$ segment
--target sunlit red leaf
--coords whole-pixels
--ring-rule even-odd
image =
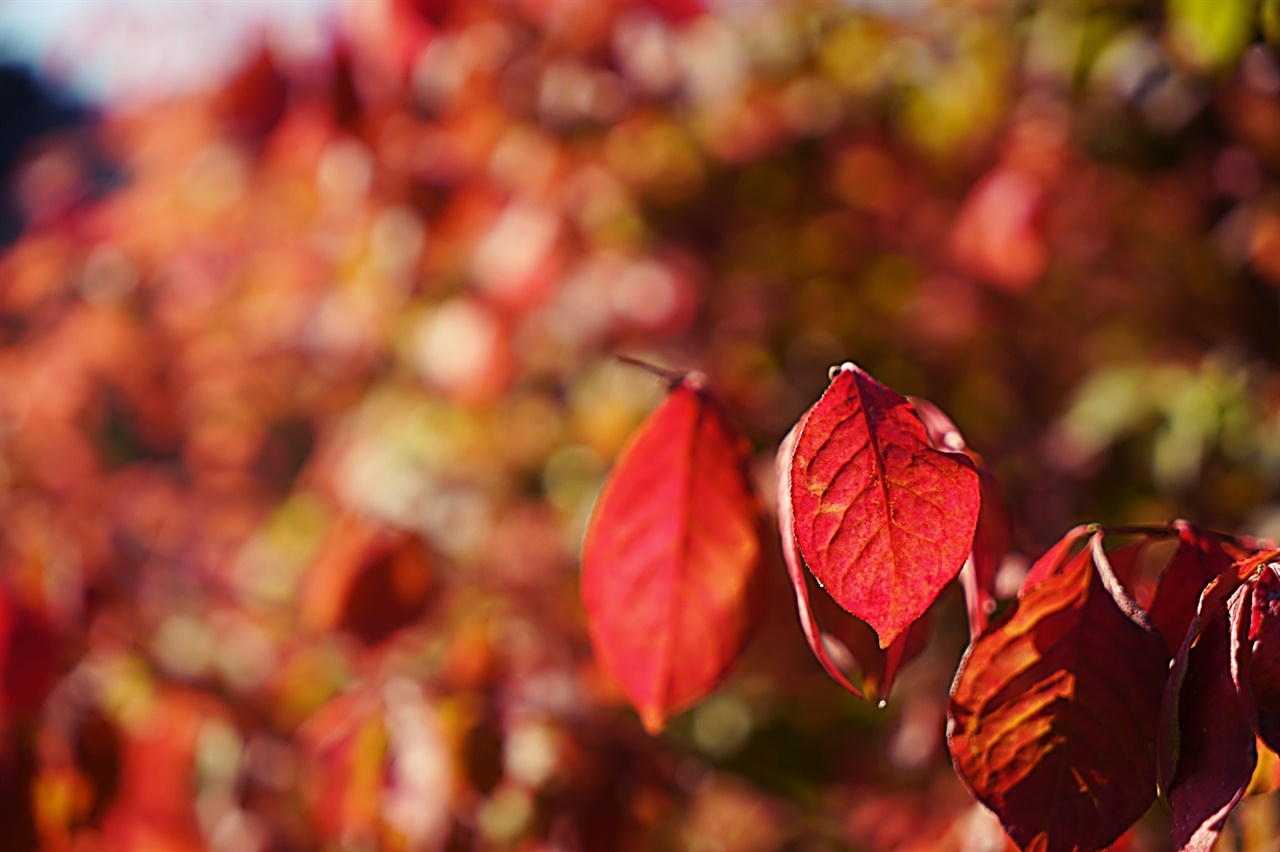
[[[1173,522],[1179,536],[1179,544],[1169,564],[1161,575],[1150,610],[1153,621],[1164,637],[1171,654],[1176,654],[1195,615],[1202,591],[1215,578],[1231,567],[1232,563],[1243,554],[1231,552],[1221,536],[1199,529],[1184,520]]]
[[[1254,772],[1257,756],[1255,741],[1255,712],[1252,697],[1242,678],[1242,654],[1247,653],[1244,634],[1248,619],[1240,616],[1249,592],[1230,569],[1208,586],[1200,598],[1199,607],[1169,674],[1161,716],[1159,786],[1171,805],[1173,818],[1172,837],[1174,848],[1207,852],[1213,847],[1228,814],[1242,798]]]
[[[957,575],[969,554],[979,513],[980,491],[977,473],[966,456],[933,450],[921,422],[907,400],[848,362],[836,372],[829,387],[805,418],[793,457],[790,486],[797,547],[811,571],[840,605],[872,626],[885,648],[928,608],[942,588]]]
[[[659,731],[669,716],[695,703],[718,684],[739,654],[753,622],[753,601],[760,554],[759,506],[748,479],[744,440],[697,381],[680,380],[624,448],[602,491],[588,527],[583,549],[582,594],[593,646],[600,664],[618,680],[649,731]]]
[[[819,663],[845,689],[857,696],[881,700],[887,699],[900,668],[920,653],[926,643],[931,622],[927,613],[915,622],[886,649],[880,648],[874,632],[862,621],[850,618],[819,590],[811,594],[810,577],[796,547],[790,498],[791,459],[798,433],[803,423],[803,417],[781,442],[776,461],[778,484],[777,510],[784,558],[796,596],[798,613],[805,638]],[[824,600],[834,612],[845,616],[846,626],[833,634],[822,630],[815,609],[821,608]],[[842,656],[842,651],[852,658],[846,664],[856,663],[861,672],[861,689],[852,683],[837,658]]]
[[[1168,659],[1161,638],[1114,578],[1096,535],[1090,548],[1025,591],[1012,609],[969,648],[952,689],[948,737],[956,769],[978,798],[993,809],[1019,846],[1047,850],[1098,849],[1114,841],[1147,809],[1154,797],[1157,721]]]

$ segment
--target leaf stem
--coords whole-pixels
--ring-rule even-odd
[[[621,363],[640,368],[664,380],[673,387],[693,374],[665,369],[649,362],[631,356],[620,354],[615,354],[615,359]]]
[[[1178,533],[1171,523],[1165,524],[1092,524],[1093,528],[1107,535],[1117,536],[1124,535],[1139,535],[1158,538],[1170,538],[1177,537]]]

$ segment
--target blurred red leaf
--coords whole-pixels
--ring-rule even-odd
[[[719,683],[738,656],[753,622],[753,601],[760,554],[758,502],[748,480],[744,440],[696,380],[687,378],[676,384],[623,450],[602,491],[587,530],[583,550],[582,595],[592,641],[600,665],[618,680],[650,732],[659,731],[669,716],[695,703]]]
[[[906,399],[853,365],[846,362],[803,422],[792,461],[791,492],[797,548],[814,575],[842,607],[873,626],[884,649],[927,609],[942,588],[958,574],[971,550],[979,511],[980,489],[977,474],[967,456],[933,450],[922,423]]]
[[[1153,621],[1164,637],[1171,655],[1176,654],[1193,619],[1203,590],[1215,578],[1230,568],[1234,560],[1244,554],[1228,552],[1223,537],[1199,529],[1182,519],[1173,523],[1179,535],[1179,545],[1160,578],[1150,610]]]
[[[203,724],[210,718],[223,718],[221,709],[205,696],[175,688],[157,694],[152,716],[123,731],[122,749],[118,792],[102,821],[102,848],[126,849],[159,848],[178,850],[202,848],[192,792],[199,735]]]
[[[424,542],[417,535],[380,527],[352,517],[347,517],[338,522],[307,573],[300,606],[300,618],[304,627],[312,631],[347,630],[367,644],[380,643],[421,616],[430,601],[435,583],[430,555]]]
[[[1038,220],[1044,204],[1044,187],[1039,178],[1022,169],[1002,165],[996,167],[975,185],[966,199],[957,218],[952,237],[953,253],[959,265],[971,274],[1012,292],[1028,292],[1045,271],[1048,255]]]
[[[1012,837],[1021,847],[1048,850],[1098,849],[1114,841],[1148,808],[1154,797],[1157,723],[1168,658],[1158,633],[1118,584],[1095,535],[1092,547],[1024,592],[1008,615],[991,627],[966,653],[952,689],[948,737],[956,769],[980,800],[996,812]]]
[[[1167,682],[1161,715],[1159,787],[1169,800],[1173,818],[1172,836],[1174,848],[1206,852],[1213,848],[1226,817],[1244,795],[1256,766],[1255,711],[1248,685],[1243,682],[1242,654],[1248,653],[1243,636],[1241,613],[1248,590],[1230,569],[1203,590],[1196,613],[1177,654]]]
[[[451,826],[450,813],[455,787],[453,757],[437,712],[418,684],[406,678],[396,677],[380,683],[361,683],[324,704],[298,731],[297,738],[308,772],[300,791],[320,835],[333,840],[355,836],[370,837],[378,848],[441,849]]]
[[[0,591],[0,711],[8,712],[31,713],[38,709],[57,677],[57,660],[58,638],[46,618],[18,601],[8,591]]]

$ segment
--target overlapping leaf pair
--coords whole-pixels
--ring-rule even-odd
[[[843,686],[859,695],[886,697],[900,665],[921,647],[927,624],[923,617],[940,590],[958,574],[969,556],[978,520],[981,485],[956,428],[932,406],[929,431],[910,402],[849,363],[834,371],[829,388],[783,441],[778,456],[778,512],[783,550],[794,587],[804,632],[820,662]],[[593,644],[601,664],[614,675],[650,730],[657,730],[671,714],[696,702],[721,680],[738,655],[750,629],[760,552],[760,506],[747,473],[747,444],[695,376],[676,380],[667,398],[625,447],[600,497],[584,543],[582,589]],[[839,639],[821,630],[811,608],[806,566],[839,605],[875,629],[879,647],[857,648],[861,686],[855,685],[827,651]]]
[[[1107,553],[1103,526],[1075,527],[1029,570],[1014,606],[971,645],[956,676],[949,715],[949,742],[956,769],[976,796],[998,814],[1011,836],[1023,849],[1096,850],[1115,842],[1162,794],[1172,812],[1174,849],[1211,850],[1228,815],[1245,794],[1257,765],[1256,735],[1272,749],[1277,745],[1277,633],[1278,551],[1258,551],[1251,543],[1175,521],[1166,527],[1114,530],[1138,538]],[[1172,537],[1178,542],[1146,607],[1138,600],[1138,565],[1148,543]]]

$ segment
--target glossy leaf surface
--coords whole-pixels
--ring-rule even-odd
[[[923,424],[906,399],[848,362],[837,371],[830,386],[804,420],[792,459],[791,492],[797,548],[814,575],[841,606],[874,627],[884,649],[928,608],[942,588],[956,576],[971,551],[980,505],[979,477],[967,456],[932,449]]]
[[[650,732],[660,730],[669,716],[695,703],[718,684],[739,654],[753,620],[752,600],[760,555],[759,506],[747,476],[744,441],[713,401],[688,379],[677,384],[624,448],[602,491],[589,524],[583,550],[582,597],[598,662],[618,681]]]
[[[1115,580],[1096,535],[1092,546],[1024,592],[1013,609],[969,648],[953,686],[948,735],[954,766],[979,799],[996,812],[1014,840],[1024,848],[1051,850],[1097,849],[1114,841],[1147,809],[1154,797],[1157,722],[1168,660],[1161,639]]]

